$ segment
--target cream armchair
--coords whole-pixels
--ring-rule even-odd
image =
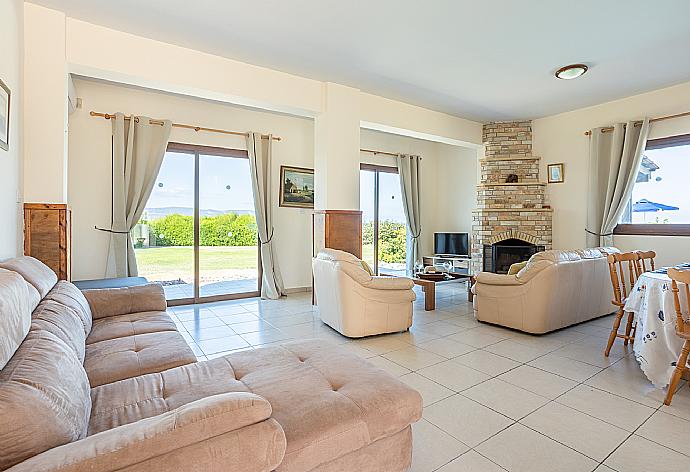
[[[612,313],[612,287],[610,282],[607,253],[620,252],[615,248],[592,248],[575,251],[562,251],[552,250],[538,253],[531,257],[527,265],[515,275],[502,275],[484,272],[478,274],[473,288],[475,316],[477,320],[536,334],[541,334]]]
[[[330,249],[323,249],[313,261],[314,287],[321,320],[347,337],[360,337],[408,330],[412,323],[412,307],[415,296],[412,279],[401,277],[379,277],[370,275],[364,268],[360,260],[346,252]]]

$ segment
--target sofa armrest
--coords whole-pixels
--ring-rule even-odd
[[[285,435],[279,424],[269,417],[273,411],[268,401],[253,393],[235,392],[211,396],[190,403],[166,413],[95,434],[84,439],[55,448],[33,457],[11,468],[6,472],[72,472],[95,471],[104,472],[124,470],[140,471],[161,470],[220,470],[226,466],[249,471],[271,471],[282,461],[286,445]]]
[[[521,285],[524,283],[515,275],[508,275],[498,274],[487,272],[482,272],[476,275],[476,284],[497,285],[507,286],[516,285]]]
[[[414,286],[414,282],[409,278],[405,277],[383,276],[373,276],[369,282],[363,285],[376,290],[411,290]]]
[[[370,276],[360,265],[356,265],[349,263],[341,263],[340,266],[345,274],[364,287],[376,290],[409,290],[413,288],[414,282],[410,279],[405,277],[383,276]]]
[[[167,307],[164,290],[162,286],[157,283],[150,283],[145,285],[129,287],[87,290],[83,291],[85,297],[89,303],[92,313],[94,319],[133,313],[152,311],[165,311]]]

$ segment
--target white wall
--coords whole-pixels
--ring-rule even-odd
[[[65,203],[67,196],[67,110],[68,80],[65,49],[65,18],[61,13],[43,8],[31,9],[32,5],[26,4],[29,11],[33,11],[32,21],[27,21],[25,27],[24,83],[25,101],[25,141],[24,198],[26,202],[45,203]]]
[[[11,89],[9,152],[0,148],[0,222],[0,260],[13,257],[22,254],[22,187],[21,183],[22,161],[22,111],[23,107],[22,92],[23,30],[23,2],[19,0],[3,0],[0,4],[0,42],[3,56],[0,62],[0,79]]]
[[[446,231],[451,232],[471,232],[472,211],[476,206],[477,162],[477,149],[449,145],[369,130],[361,130],[361,148],[388,152],[414,154],[422,156],[422,191],[421,195],[422,215],[422,233],[419,238],[421,255],[429,255],[433,253],[433,233]],[[395,166],[394,158],[386,155],[375,155],[363,152],[360,156],[360,162],[388,166]]]
[[[181,122],[234,130],[257,130],[282,136],[282,140],[274,145],[273,181],[276,239],[280,265],[288,288],[306,287],[310,285],[311,229],[310,210],[278,207],[279,165],[314,167],[313,130],[313,120],[257,111],[201,100],[89,80],[76,79],[75,86],[84,106],[69,117],[69,182],[68,201],[73,211],[73,276],[75,280],[103,277],[108,243],[108,234],[94,230],[94,225],[108,227],[110,214],[111,126],[109,121],[89,116],[89,111],[134,113]],[[471,226],[471,211],[475,205],[476,166],[477,160],[476,150],[367,130],[361,130],[362,147],[393,152],[415,153],[423,156],[423,218],[422,253],[427,254],[433,251],[433,231],[469,231]],[[173,128],[171,141],[245,149],[244,138]],[[395,165],[391,157],[361,153],[359,161],[384,165]],[[346,189],[358,197],[360,191],[357,187]]]
[[[89,111],[134,113],[186,123],[231,130],[254,130],[281,136],[282,141],[274,143],[273,184],[276,232],[275,237],[280,264],[287,289],[311,286],[311,219],[309,210],[278,207],[279,168],[281,164],[313,168],[313,120],[251,110],[203,100],[85,80],[75,80],[77,94],[83,101],[83,108],[69,116],[69,179],[68,200],[73,212],[72,276],[74,280],[104,277],[109,235],[93,229],[95,225],[106,227],[110,225],[111,151],[111,123],[101,118],[89,116]],[[171,141],[243,149],[247,149],[243,137],[193,131],[173,128]]]
[[[624,122],[641,119],[646,115],[651,118],[690,111],[690,82],[675,86],[533,121],[533,153],[542,157],[542,176],[546,175],[546,164],[561,162],[565,164],[565,182],[561,184],[552,184],[547,187],[547,194],[554,211],[554,248],[565,249],[579,248],[585,246],[585,235],[588,161],[589,157],[589,138],[582,133],[594,127],[607,126],[615,122]],[[690,254],[690,237],[666,237],[616,236],[613,242],[623,250],[641,249],[656,250],[660,264],[669,264],[687,259]],[[653,123],[651,129],[651,138],[690,133],[690,117]]]
[[[26,3],[25,13],[28,73],[27,92],[36,98],[28,104],[26,141],[34,144],[26,155],[25,194],[33,200],[62,203],[67,172],[60,172],[67,155],[64,148],[64,115],[54,104],[65,104],[67,96],[66,73],[155,90],[269,111],[311,118],[326,114],[340,118],[325,120],[328,129],[320,128],[317,135],[332,143],[340,143],[342,150],[319,155],[335,160],[332,166],[320,160],[316,170],[333,168],[343,185],[356,185],[357,170],[352,166],[345,175],[338,166],[340,155],[357,156],[357,126],[338,126],[344,116],[349,116],[347,123],[358,123],[367,128],[389,130],[398,134],[414,136],[454,144],[481,144],[481,124],[454,116],[369,94],[353,89],[349,100],[339,105],[343,110],[329,110],[328,89],[341,86],[252,65],[190,49],[121,32],[67,17],[61,12]],[[351,207],[353,202],[347,199],[343,201],[336,195],[327,195],[339,208]],[[360,116],[350,116],[354,110]]]

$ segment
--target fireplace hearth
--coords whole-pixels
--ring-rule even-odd
[[[483,260],[483,271],[501,274],[507,274],[509,269],[512,264],[522,262],[527,260],[534,254],[545,250],[545,246],[541,245],[536,245],[516,238],[512,238],[489,245],[484,245],[483,250],[484,257]]]

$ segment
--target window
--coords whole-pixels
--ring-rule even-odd
[[[687,188],[690,181],[690,134],[651,140],[649,139],[628,206],[615,230],[615,234],[664,235],[690,235],[690,193]]]
[[[406,223],[397,169],[392,167],[361,164],[360,179],[360,206],[363,213],[362,223],[363,255],[363,260],[367,262],[377,274],[406,275]]]

